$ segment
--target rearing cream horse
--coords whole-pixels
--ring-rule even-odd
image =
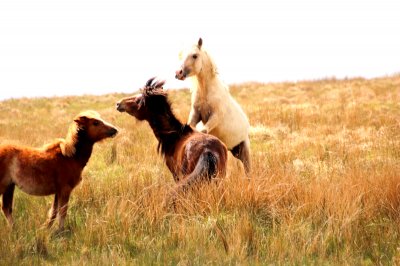
[[[194,83],[191,92],[191,110],[189,116],[188,124],[199,129],[200,131],[214,135],[224,142],[235,157],[242,161],[247,175],[249,175],[251,167],[250,158],[249,123],[247,117],[242,109],[229,93],[229,88],[219,79],[216,66],[209,54],[202,47],[203,40],[200,38],[197,43],[191,49],[186,52],[181,54],[183,61],[181,68],[176,71],[176,78],[180,80],[184,80],[188,77],[192,77]]]

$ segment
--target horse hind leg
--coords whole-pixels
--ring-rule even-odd
[[[244,141],[243,141],[236,146],[231,150],[232,155],[241,161],[242,161],[246,175],[249,177],[250,175],[251,169],[250,150],[250,142],[248,138]]]
[[[2,209],[8,222],[10,226],[13,226],[12,209],[13,201],[13,197],[15,186],[15,185],[13,182],[6,187],[4,194],[3,192],[2,201]]]
[[[250,148],[250,142],[248,138],[247,138],[244,143],[244,146],[241,153],[242,162],[243,162],[247,177],[248,176],[250,176],[251,168]]]

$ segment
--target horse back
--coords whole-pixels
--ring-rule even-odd
[[[6,184],[15,183],[20,189],[29,194],[38,196],[54,194],[60,189],[68,187],[73,188],[80,182],[82,169],[74,160],[63,156],[58,142],[55,142],[38,149],[34,148],[8,145],[0,148],[0,193],[2,184]]]

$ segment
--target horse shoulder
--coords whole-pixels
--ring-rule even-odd
[[[192,106],[197,107],[201,106],[207,99],[204,94],[200,93],[199,89],[194,89],[191,94],[191,100]]]
[[[168,168],[173,175],[175,180],[175,178],[179,175],[181,165],[184,158],[184,139],[181,139],[181,140],[177,142],[173,154],[165,154],[165,162]]]
[[[2,186],[4,186],[10,183],[13,175],[18,169],[16,164],[18,161],[19,147],[13,145],[7,144],[9,145],[4,145],[0,146],[0,190],[6,188]]]
[[[209,112],[210,116],[213,115],[215,115],[221,117],[221,118],[225,116],[225,114],[229,109],[229,103],[226,98],[221,95],[216,94],[208,98],[208,100],[206,104],[205,105],[207,108]]]

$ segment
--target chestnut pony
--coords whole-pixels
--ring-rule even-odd
[[[182,123],[176,118],[171,109],[171,105],[167,97],[167,93],[163,91],[164,81],[153,83],[154,79],[153,77],[146,84],[141,93],[131,97],[124,98],[117,103],[117,110],[121,112],[126,112],[141,121],[146,120],[149,124],[159,142],[158,147],[158,151],[164,156],[166,164],[173,176],[174,179],[178,184],[175,192],[184,191],[196,184],[208,180],[216,176],[222,177],[226,174],[227,156],[227,148],[219,139],[211,135],[199,132],[188,125]]]
[[[63,230],[69,198],[72,191],[81,180],[81,173],[91,155],[94,143],[106,138],[115,136],[118,132],[115,127],[101,119],[98,113],[94,111],[85,111],[76,116],[73,123],[70,126],[66,138],[57,140],[40,148],[34,148],[11,145],[6,145],[0,146],[0,193],[3,199],[2,209],[10,225],[13,225],[12,212],[13,194],[15,185],[28,194],[39,196],[43,196],[55,194],[54,202],[49,213],[48,227],[51,227],[58,213],[59,216],[59,230]]]

